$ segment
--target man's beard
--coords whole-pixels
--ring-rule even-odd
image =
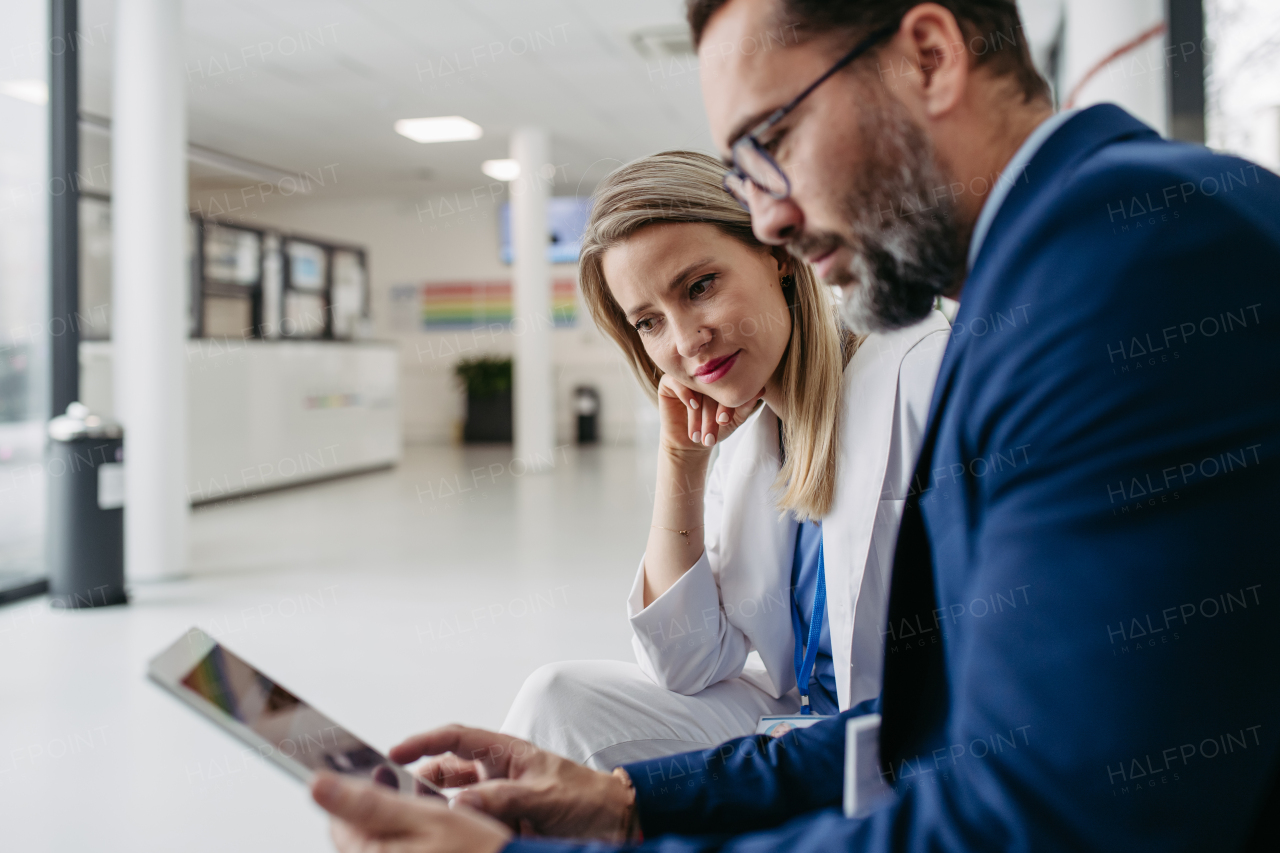
[[[928,137],[896,99],[881,92],[869,92],[859,127],[866,154],[856,186],[841,202],[841,213],[849,228],[844,235],[829,232],[805,233],[788,248],[800,257],[815,257],[837,247],[847,248],[853,257],[849,265],[832,271],[825,282],[843,287],[842,319],[851,330],[862,333],[895,329],[911,325],[926,317],[938,296],[950,291],[963,275],[964,249],[953,200],[948,193],[937,199],[934,191],[948,188],[950,181],[935,158]]]

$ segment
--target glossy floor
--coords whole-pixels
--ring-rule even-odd
[[[136,587],[129,606],[61,613],[39,599],[0,609],[0,849],[19,851],[282,851],[330,849],[325,822],[302,786],[145,680],[145,662],[193,624],[201,627],[380,749],[408,734],[454,720],[496,728],[524,677],[542,663],[575,658],[632,659],[624,601],[648,532],[651,474],[630,448],[561,449],[549,474],[528,474],[507,448],[417,448],[395,469],[201,508],[192,513],[192,570],[186,578]]]

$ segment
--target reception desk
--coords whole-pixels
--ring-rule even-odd
[[[402,446],[399,406],[397,350],[393,344],[374,342],[191,339],[187,347],[188,441],[187,490],[192,505],[392,465],[400,459]],[[98,412],[112,414],[110,342],[83,342],[80,348],[82,401]]]

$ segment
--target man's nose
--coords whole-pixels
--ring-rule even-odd
[[[758,240],[769,245],[782,245],[792,241],[803,231],[804,216],[797,204],[789,198],[779,200],[762,191],[756,191],[750,200],[750,210],[753,230]]]

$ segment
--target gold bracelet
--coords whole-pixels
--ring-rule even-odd
[[[665,527],[658,525],[651,525],[651,527],[677,533],[684,536],[686,541],[686,545],[690,544],[689,534],[695,530],[701,529],[704,525],[699,525],[686,529],[676,529]]]

